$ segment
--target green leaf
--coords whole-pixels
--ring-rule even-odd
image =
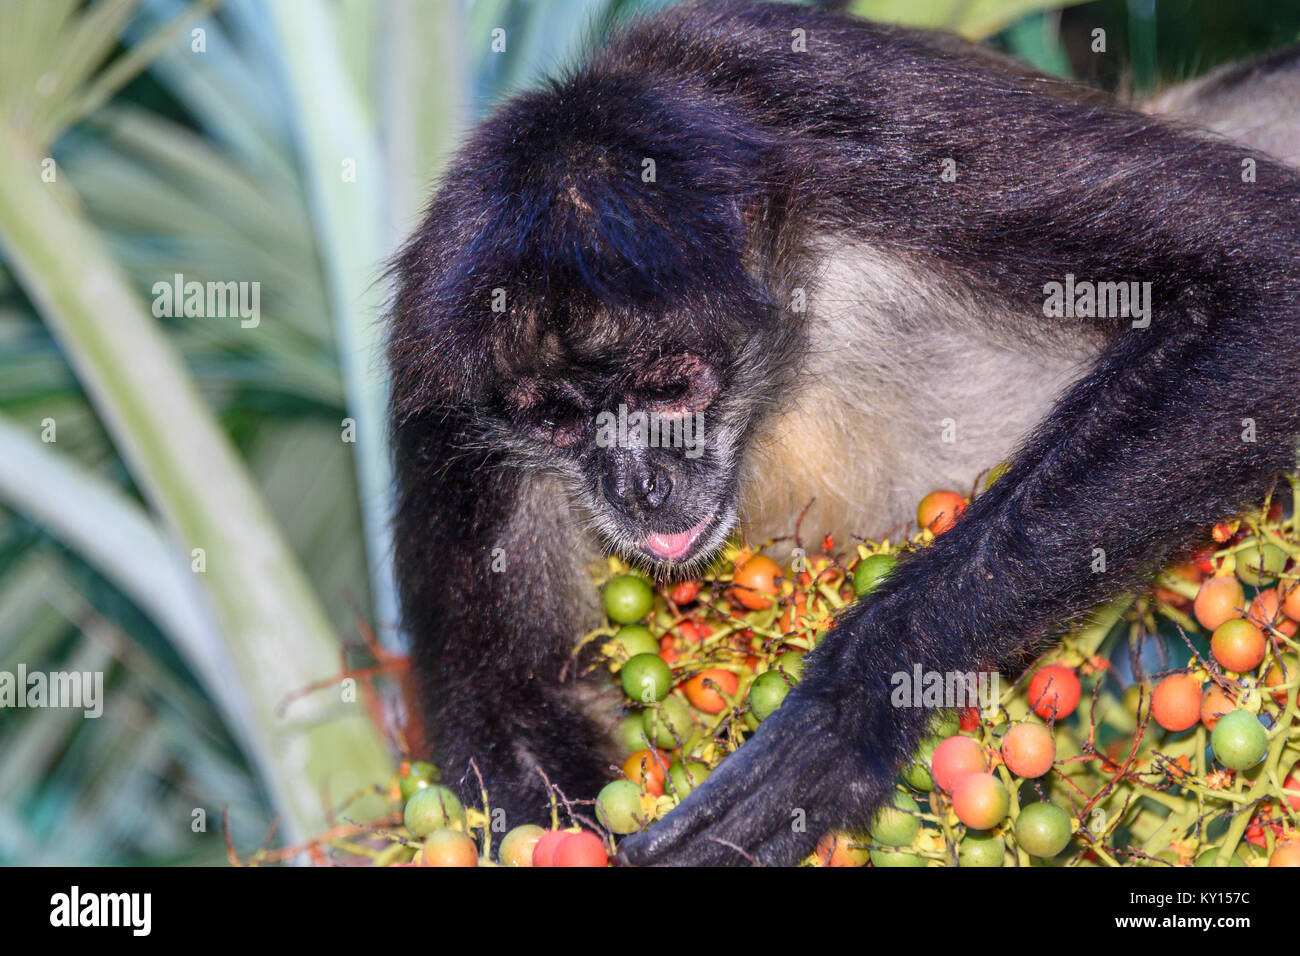
[[[849,8],[852,13],[865,18],[904,25],[948,30],[973,40],[982,39],[1000,31],[1020,19],[1033,13],[1076,5],[1085,0],[855,0]]]
[[[249,701],[249,716],[259,741],[252,755],[281,808],[290,840],[315,832],[326,823],[320,786],[333,801],[387,778],[392,766],[376,731],[356,704],[330,704],[328,691],[312,695],[291,707],[291,723],[276,714],[276,704],[295,691],[338,670],[338,641],[247,473],[143,303],[139,301],[76,207],[75,197],[59,184],[41,182],[39,157],[11,129],[0,127],[0,244],[8,264],[55,333],[147,498],[166,520],[184,556],[202,548],[207,570],[200,577]]]

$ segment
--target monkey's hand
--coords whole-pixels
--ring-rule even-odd
[[[620,861],[637,865],[791,865],[811,851],[819,838],[829,830],[864,824],[893,791],[896,769],[908,758],[933,711],[890,706],[889,675],[903,668],[897,632],[890,636],[876,626],[887,610],[874,602],[870,608],[857,607],[843,617],[808,660],[809,674],[743,746],[730,756],[669,815],[646,832],[627,837],[620,843]]]
[[[679,807],[648,831],[625,838],[619,848],[620,861],[637,865],[697,865],[790,864],[808,853],[822,833],[844,823],[856,807],[864,815],[891,790],[891,775],[867,743],[853,743],[838,729],[835,709],[791,692],[780,711],[768,718],[750,741],[723,762],[703,784],[691,792]]]

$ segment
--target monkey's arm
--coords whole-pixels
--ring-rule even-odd
[[[774,714],[662,823],[621,843],[623,859],[638,864],[715,864],[744,862],[733,846],[763,863],[793,863],[828,829],[861,826],[894,788],[894,776],[925,732],[933,711],[890,706],[891,675],[920,668],[944,673],[991,669],[1043,647],[1055,628],[1129,587],[1211,524],[1267,492],[1271,476],[1294,465],[1299,359],[1287,342],[1297,329],[1295,283],[1250,283],[1246,295],[1225,294],[1208,304],[1206,321],[1170,315],[1122,335],[1058,404],[993,488],[976,498],[966,515],[930,548],[905,561],[879,590],[844,616],[810,656],[808,675]],[[1244,418],[1254,419],[1256,442],[1242,441]],[[1096,548],[1106,551],[1106,572],[1093,573]]]
[[[571,797],[589,797],[608,777],[601,736],[578,706],[574,675],[561,683],[559,671],[593,603],[578,532],[563,498],[547,480],[530,476],[495,453],[483,452],[455,413],[425,412],[394,429],[401,483],[396,521],[396,562],[402,581],[404,622],[411,639],[411,656],[421,693],[422,716],[442,778],[477,800],[477,782],[467,768],[473,757],[487,782],[493,807],[506,809],[506,825],[539,820],[548,800],[538,768]]]

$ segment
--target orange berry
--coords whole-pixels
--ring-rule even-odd
[[[1283,598],[1279,587],[1260,591],[1250,605],[1248,616],[1254,624],[1262,628],[1274,628],[1286,636],[1293,636],[1300,625],[1283,615],[1282,610]]]
[[[554,850],[553,867],[605,867],[609,863],[604,842],[596,834],[589,830],[581,830],[568,834],[566,838],[557,843]]]
[[[1300,580],[1287,580],[1278,585],[1278,589],[1283,597],[1282,611],[1290,618],[1300,620]]]
[[[1010,771],[1017,776],[1029,779],[1041,777],[1051,769],[1055,753],[1055,744],[1051,733],[1043,726],[1032,723],[1020,723],[1011,727],[1003,738],[1001,748],[1003,760]]]
[[[718,714],[727,707],[727,701],[723,694],[734,697],[738,686],[738,677],[730,671],[719,668],[710,668],[686,681],[683,685],[683,689],[689,702],[700,711],[711,714]]]
[[[1287,791],[1294,791],[1291,793],[1283,794],[1284,798],[1294,811],[1300,811],[1300,770],[1293,769],[1283,782],[1283,789]]]
[[[1277,846],[1270,857],[1268,867],[1300,867],[1300,842],[1288,841]]]
[[[1241,616],[1245,603],[1244,592],[1240,583],[1234,575],[1208,578],[1202,585],[1194,602],[1194,614],[1201,626],[1212,632],[1227,621]]]
[[[1216,660],[1226,669],[1239,672],[1252,671],[1263,661],[1268,645],[1267,639],[1259,628],[1244,618],[1232,618],[1215,629],[1211,641],[1211,650]]]
[[[1167,774],[1175,779],[1188,776],[1191,772],[1191,763],[1188,755],[1182,754],[1177,757],[1172,764],[1166,765],[1165,769]]]
[[[438,829],[428,834],[424,841],[419,858],[420,865],[428,867],[478,867],[478,851],[474,840],[465,833],[450,829]]]
[[[538,868],[552,867],[556,865],[554,861],[555,852],[560,843],[577,831],[574,830],[551,830],[545,832],[534,845],[532,860],[533,867]]]
[[[701,586],[699,581],[690,580],[678,583],[669,594],[670,598],[675,604],[682,605],[693,603],[697,599]]]
[[[1200,720],[1207,730],[1213,730],[1220,717],[1236,709],[1236,703],[1233,697],[1223,690],[1217,683],[1209,682],[1201,699],[1199,714]]]
[[[805,591],[795,591],[793,595],[793,604],[786,607],[779,619],[778,625],[782,633],[788,633],[803,624],[803,619],[806,613],[807,595]]]
[[[1206,549],[1198,553],[1193,562],[1194,566],[1205,575],[1211,575],[1215,573],[1222,564],[1222,560],[1215,558],[1214,553],[1212,549]]]
[[[925,496],[919,504],[917,512],[917,521],[921,528],[930,530],[936,535],[942,534],[952,528],[967,506],[965,498],[956,492],[945,490],[936,490]]]
[[[1282,833],[1282,822],[1275,818],[1273,805],[1264,805],[1251,816],[1250,822],[1245,831],[1245,837],[1249,843],[1262,848],[1267,845],[1268,831],[1272,833],[1275,839]]]
[[[974,773],[965,776],[956,782],[952,795],[953,811],[961,822],[974,829],[985,830],[997,825],[1006,816],[1009,809],[1009,794],[1001,781],[991,773]]]
[[[692,620],[685,620],[680,623],[678,630],[682,638],[696,644],[701,644],[708,637],[712,635],[712,629],[706,625]]]
[[[1162,680],[1153,691],[1151,709],[1152,715],[1159,725],[1168,731],[1183,731],[1193,726],[1200,719],[1201,699],[1201,684],[1190,674],[1171,674]]]
[[[771,605],[770,599],[762,595],[776,595],[779,591],[779,582],[781,575],[781,568],[775,561],[763,555],[754,555],[737,566],[733,575],[733,587],[730,594],[748,610],[763,610]]]
[[[666,769],[670,761],[663,751],[657,752],[645,749],[636,751],[627,758],[622,766],[622,772],[626,778],[636,784],[647,793],[656,796],[663,795]]]
[[[1300,662],[1292,655],[1288,654],[1283,657],[1282,664],[1272,663],[1265,674],[1264,683],[1267,688],[1281,688],[1272,692],[1273,700],[1280,706],[1286,706],[1286,691],[1280,686],[1295,679]],[[1285,674],[1283,668],[1283,663],[1285,667]]]
[[[660,647],[659,656],[670,666],[678,662],[681,656],[678,645],[680,643],[670,634],[664,634],[660,640]]]
[[[853,845],[869,841],[864,839],[856,839],[850,834],[840,831],[827,832],[817,843],[816,855],[825,867],[864,867],[869,857],[869,850]]]

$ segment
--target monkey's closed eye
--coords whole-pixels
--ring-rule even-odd
[[[583,421],[587,418],[586,405],[580,393],[566,383],[544,382],[533,377],[520,380],[505,398],[507,416],[519,427],[533,438],[563,448],[572,447],[581,439]]]
[[[582,438],[582,428],[580,423],[576,421],[564,423],[548,420],[544,420],[533,424],[526,425],[525,429],[535,438],[559,448],[570,448],[579,444]]]
[[[564,409],[539,409],[535,412],[522,414],[515,417],[516,424],[533,439],[545,442],[559,448],[569,448],[578,444],[582,437],[584,420],[580,412],[574,408]]]
[[[694,354],[687,353],[661,359],[652,364],[638,380],[636,388],[638,399],[647,405],[669,411],[689,412],[702,410],[712,403],[720,391],[720,378],[713,366]]]
[[[640,396],[645,402],[653,404],[663,404],[679,402],[690,391],[690,382],[685,380],[676,380],[645,386],[640,390]]]

